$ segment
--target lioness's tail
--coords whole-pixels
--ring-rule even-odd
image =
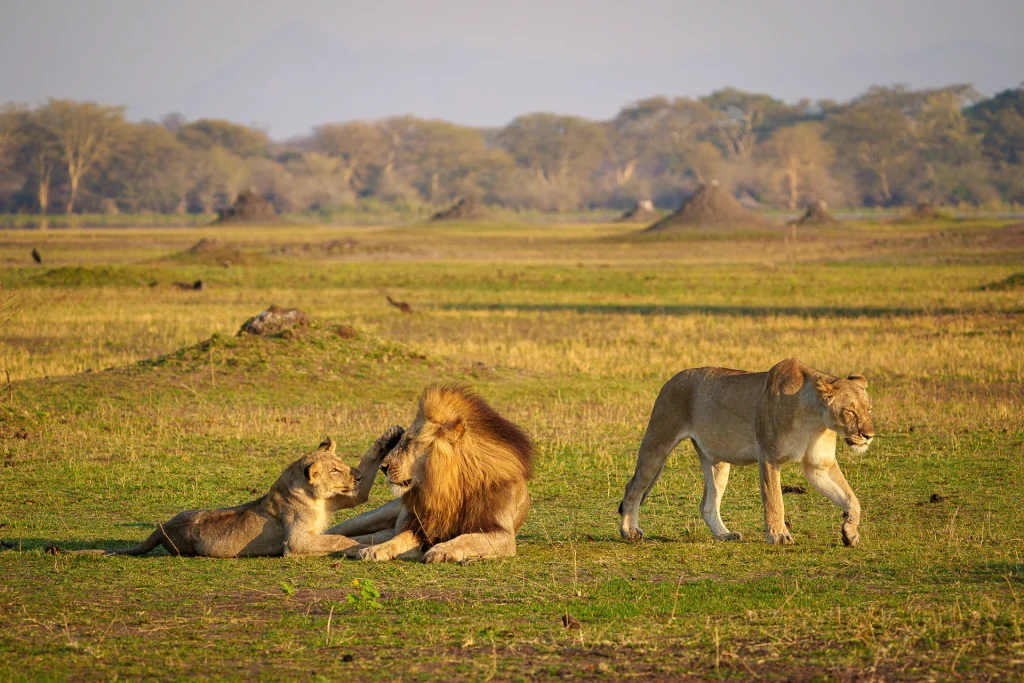
[[[129,548],[107,549],[90,549],[70,551],[64,551],[65,553],[70,554],[105,555],[130,555],[134,556],[143,555],[149,552],[162,544],[165,536],[162,529],[159,526],[145,541],[134,547]]]
[[[130,555],[134,556],[143,555],[163,544],[165,537],[165,533],[162,527],[158,527],[147,539],[140,544],[132,548],[114,549],[107,551],[107,554],[116,555]]]

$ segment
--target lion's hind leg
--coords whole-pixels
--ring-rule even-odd
[[[715,463],[697,447],[703,472],[704,490],[700,505],[700,513],[714,536],[717,540],[724,541],[742,540],[742,535],[737,532],[730,532],[721,518],[720,509],[721,502],[728,483],[731,466],[726,462]]]
[[[640,507],[661,475],[668,456],[683,438],[676,433],[663,434],[653,427],[654,417],[645,435],[639,451],[634,475],[626,485],[624,497],[619,507],[619,512],[622,517],[620,531],[623,538],[629,540],[638,540],[643,538],[643,531],[638,527]]]
[[[842,539],[845,546],[856,546],[859,542],[860,503],[857,497],[849,485],[837,463],[833,462],[827,467],[815,467],[804,461],[803,466],[804,473],[809,482],[822,494],[842,509],[844,520],[842,527]]]

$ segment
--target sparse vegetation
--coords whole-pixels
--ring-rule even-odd
[[[1024,321],[1019,288],[981,288],[1019,276],[1024,244],[998,220],[964,220],[955,224],[854,222],[788,236],[790,230],[698,231],[664,240],[630,240],[638,225],[464,223],[349,229],[310,226],[10,232],[0,246],[0,293],[17,292],[17,312],[0,331],[0,364],[14,380],[0,394],[0,678],[267,678],[504,680],[606,677],[765,679],[1012,679],[1024,676],[1024,510],[1019,502],[1024,475]],[[468,382],[536,438],[539,449],[532,507],[515,558],[460,566],[370,565],[337,558],[278,558],[232,561],[52,555],[46,549],[124,546],[181,509],[238,504],[264,489],[290,460],[330,435],[351,464],[386,426],[408,422],[423,384],[438,379]],[[863,506],[862,547],[841,548],[835,507],[814,491],[785,500],[797,545],[782,549],[764,545],[756,468],[734,468],[722,515],[748,541],[715,543],[697,512],[702,475],[691,447],[678,448],[643,511],[648,540],[631,545],[619,540],[616,512],[655,394],[676,370],[702,364],[761,369],[789,355],[835,373],[863,372],[874,400],[878,443],[861,457],[840,446],[840,461]],[[235,337],[241,323],[272,304],[303,309],[311,318],[301,335]],[[222,243],[259,258],[242,267],[168,258],[215,234]],[[806,483],[798,471],[783,467],[783,482],[794,491]],[[376,486],[366,510],[389,499],[385,486]],[[383,292],[416,311],[397,316]],[[202,292],[163,285],[202,279]],[[301,249],[340,240],[357,248]],[[29,252],[37,244],[46,264],[34,265]]]

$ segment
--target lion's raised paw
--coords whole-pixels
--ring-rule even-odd
[[[844,527],[842,531],[842,539],[845,546],[850,547],[854,547],[858,545],[860,540],[859,533],[855,529],[850,532]]]

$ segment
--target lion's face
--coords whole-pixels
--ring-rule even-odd
[[[866,391],[868,381],[861,375],[854,373],[845,379],[837,378],[819,379],[816,385],[816,389],[823,406],[823,419],[829,428],[841,434],[848,445],[857,453],[865,452],[875,436],[875,431],[873,426],[871,401]]]
[[[414,483],[416,464],[428,455],[429,444],[419,438],[425,423],[423,417],[418,417],[403,435],[397,444],[381,462],[381,470],[386,476],[390,488],[394,497],[400,497],[410,490]]]

